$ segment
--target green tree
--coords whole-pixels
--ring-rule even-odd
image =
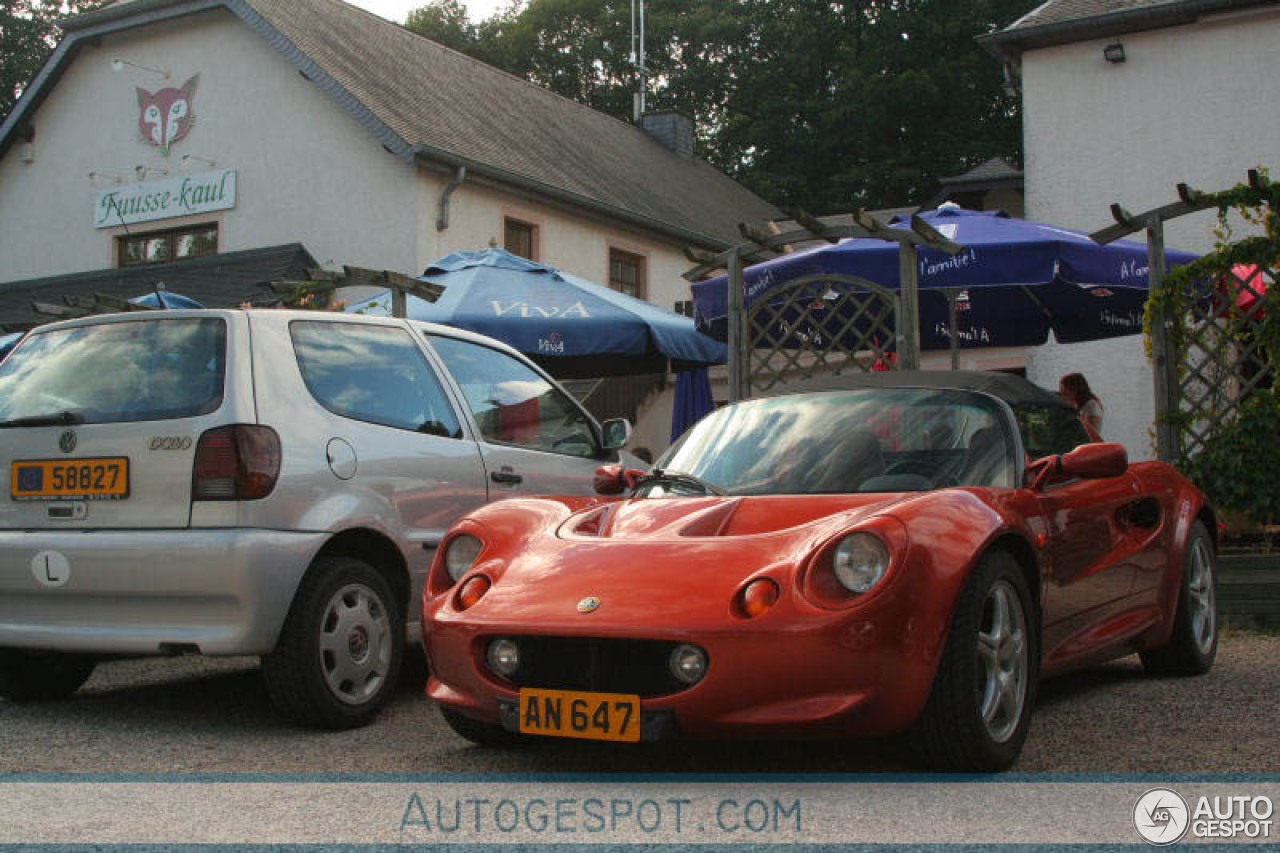
[[[477,28],[471,24],[465,6],[458,0],[433,0],[425,6],[411,11],[407,15],[405,26],[410,30],[459,51],[475,50],[477,38]]]
[[[57,22],[65,17],[82,12],[101,4],[94,0],[0,0],[0,121],[8,115],[28,83],[38,70],[55,45],[60,33]]]
[[[1020,127],[1016,99],[1002,91],[1002,68],[974,42],[974,37],[1004,24],[1036,5],[1033,0],[888,0],[840,3],[823,0],[755,0],[756,60],[742,68],[726,107],[726,120],[709,158],[763,195],[785,207],[798,204],[821,212],[922,202],[937,187],[937,178],[962,171],[994,155],[1020,159]]]
[[[959,172],[995,155],[1019,159],[1020,129],[1016,99],[1003,92],[1001,67],[974,42],[974,37],[1002,26],[1037,5],[1033,0],[646,0],[646,57],[649,109],[678,108],[696,120],[701,155],[781,207],[800,205],[819,213],[920,202],[937,187],[936,178]],[[630,0],[531,0],[466,31],[466,38],[456,39],[448,0],[437,0],[413,15],[412,28],[425,34],[442,31],[445,43],[618,118],[629,119],[639,76],[630,56]]]

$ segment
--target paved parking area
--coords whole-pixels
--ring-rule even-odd
[[[354,732],[322,733],[291,728],[276,718],[259,679],[256,659],[178,659],[118,661],[100,666],[86,687],[71,700],[23,706],[0,701],[0,772],[121,773],[276,772],[367,773],[588,772],[595,771],[790,772],[910,771],[900,745],[890,740],[827,744],[749,742],[622,746],[556,740],[504,751],[475,747],[453,735],[424,696],[420,660],[407,672],[394,703],[374,725]],[[1016,769],[1023,772],[1280,773],[1280,636],[1236,632],[1223,638],[1216,666],[1208,676],[1191,679],[1147,679],[1135,656],[1045,683],[1028,745]]]

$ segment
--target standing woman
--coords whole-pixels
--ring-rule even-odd
[[[1096,435],[1101,436],[1104,409],[1100,401],[1092,391],[1085,377],[1080,373],[1072,373],[1061,377],[1059,394],[1076,408],[1081,418]]]

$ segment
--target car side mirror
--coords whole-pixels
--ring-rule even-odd
[[[1031,489],[1040,489],[1050,481],[1068,479],[1103,479],[1122,476],[1128,469],[1127,452],[1122,444],[1097,442],[1079,446],[1066,454],[1044,457],[1031,462],[1027,469],[1027,478]]]
[[[1121,476],[1126,472],[1128,467],[1127,452],[1122,444],[1110,442],[1101,442],[1082,445],[1060,457],[1059,469],[1063,475],[1069,478],[1096,479],[1103,479]]]
[[[632,434],[632,426],[625,418],[609,419],[601,424],[602,446],[604,450],[618,450],[624,447],[630,439]]]
[[[598,467],[595,472],[593,483],[595,491],[602,495],[618,495],[627,490],[634,488],[639,477],[643,476],[645,472],[635,469],[631,469],[619,464]]]

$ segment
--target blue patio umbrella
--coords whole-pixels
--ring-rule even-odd
[[[203,309],[205,306],[197,301],[183,295],[162,290],[158,290],[128,300],[133,303],[154,308],[169,309]]]
[[[921,347],[928,350],[950,348],[948,288],[957,300],[957,341],[960,348],[1033,345],[1045,343],[1051,329],[1060,342],[1074,342],[1134,334],[1142,330],[1142,314],[1148,291],[1147,246],[1126,240],[1099,246],[1081,232],[1014,218],[1001,211],[972,211],[948,204],[920,216],[948,239],[967,248],[955,257],[931,250],[920,250],[918,260]],[[744,270],[747,306],[758,300],[772,285],[814,274],[854,275],[895,290],[899,287],[897,244],[871,239],[853,239],[785,255]],[[719,340],[727,339],[727,275],[692,285],[698,327]],[[1170,268],[1194,260],[1194,254],[1169,250],[1165,255]],[[908,217],[896,217],[891,227],[909,228]]]
[[[675,391],[671,439],[673,443],[691,427],[708,414],[714,411],[714,401],[711,392],[709,378],[705,367],[682,370],[677,373]]]
[[[493,337],[534,358],[558,377],[595,377],[657,372],[725,362],[726,346],[698,332],[688,318],[551,267],[496,249],[454,252],[430,265],[419,279],[446,288],[436,303],[408,296],[405,313],[412,319],[441,323]],[[350,306],[346,310],[360,313],[389,314],[390,294],[386,293]]]

